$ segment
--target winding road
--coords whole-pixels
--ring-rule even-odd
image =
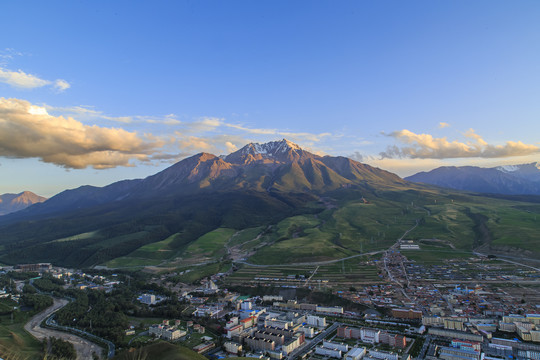
[[[52,306],[31,318],[24,328],[28,332],[40,341],[48,337],[55,337],[69,342],[73,344],[77,353],[77,360],[81,360],[92,359],[92,353],[94,352],[101,357],[103,348],[94,343],[75,335],[55,330],[43,328],[39,325],[52,314],[63,307],[68,303],[68,300],[64,299],[53,298],[54,301]]]

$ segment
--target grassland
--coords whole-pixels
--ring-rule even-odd
[[[31,313],[16,311],[13,314],[13,324],[11,319],[11,315],[7,314],[0,316],[0,356],[4,358],[12,358],[28,360],[41,359],[41,343],[24,330],[24,325],[31,318]],[[3,314],[8,312],[3,310],[11,309],[18,304],[10,300],[6,299],[0,299],[0,307]]]
[[[123,352],[114,357],[115,360],[130,360],[149,359],[172,360],[205,360],[205,357],[185,347],[162,341],[136,349],[131,349]]]
[[[270,226],[260,226],[243,229],[221,228],[215,229],[179,247],[180,232],[161,241],[145,245],[127,255],[107,262],[108,267],[131,267],[154,266],[184,270],[193,265],[205,265],[195,267],[192,273],[185,273],[182,281],[191,282],[209,275],[212,270],[220,271],[224,269],[216,264],[228,260],[228,250],[234,259],[246,258],[249,263],[267,265],[310,263],[338,259],[386,249],[391,246],[409,230],[405,238],[415,240],[422,246],[422,250],[406,252],[407,256],[418,261],[431,262],[441,259],[462,258],[469,256],[475,248],[484,252],[507,253],[520,256],[540,257],[537,234],[540,229],[540,206],[513,201],[430,189],[419,190],[412,188],[398,191],[389,190],[364,196],[359,193],[343,192],[332,193],[322,202],[306,208],[309,213],[288,217]],[[121,244],[144,234],[141,232],[106,240]],[[93,235],[89,233],[55,241],[75,241]],[[94,246],[104,246],[104,240],[100,240]]]
[[[235,234],[236,230],[225,228],[218,228],[218,229],[211,231],[200,237],[194,242],[187,247],[182,256],[184,259],[200,259],[204,258],[209,259],[216,259],[220,258],[226,254],[226,250],[225,245],[230,238]]]
[[[229,262],[216,262],[212,263],[198,266],[194,266],[183,268],[177,270],[184,273],[175,277],[174,279],[181,282],[186,283],[193,283],[199,280],[217,273],[224,272],[230,269],[231,263]]]
[[[108,261],[104,265],[110,268],[135,268],[147,266],[157,266],[161,265],[166,268],[175,267],[180,267],[191,264],[218,260],[226,254],[226,250],[224,246],[227,242],[237,231],[233,229],[219,228],[203,235],[193,242],[180,247],[174,247],[174,244],[182,237],[182,233],[176,233],[161,241],[145,245],[139,248],[126,256],[121,257]]]
[[[105,265],[110,268],[125,268],[136,267],[153,266],[158,265],[164,261],[173,257],[178,254],[179,250],[171,247],[171,243],[177,239],[181,234],[176,233],[161,241],[145,245],[126,256],[120,257],[106,262]]]
[[[234,246],[244,244],[253,240],[260,234],[262,233],[265,228],[266,227],[260,226],[262,227],[257,227],[244,229],[240,231],[239,231],[231,237],[229,243],[228,241],[228,246]]]

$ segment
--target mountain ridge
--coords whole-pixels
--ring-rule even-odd
[[[462,166],[458,167],[452,166],[439,167],[428,172],[420,172],[404,179],[409,181],[428,184],[460,190],[477,192],[482,193],[489,193],[509,195],[540,195],[540,172],[539,163],[530,163],[524,164],[486,168],[471,166]]]
[[[73,189],[66,190],[52,197],[45,203],[30,207],[12,216],[13,220],[38,216],[50,215],[67,211],[87,208],[117,201],[156,198],[187,195],[204,192],[244,190],[294,192],[321,192],[371,182],[389,185],[404,184],[403,180],[394,174],[344,157],[321,156],[310,153],[290,141],[284,139],[263,144],[251,143],[226,156],[218,156],[204,152],[188,157],[157,173],[142,179],[124,180],[101,187],[86,185]]]

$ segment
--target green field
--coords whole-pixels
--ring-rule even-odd
[[[214,262],[214,263],[178,269],[178,271],[183,271],[186,273],[174,277],[174,281],[179,281],[185,283],[192,283],[220,272],[224,272],[228,270],[231,266],[230,262]]]
[[[184,258],[203,258],[218,259],[225,255],[226,253],[225,245],[231,237],[235,234],[236,230],[225,228],[220,228],[205,234],[189,245],[184,252],[182,256]]]
[[[158,265],[164,261],[170,259],[178,254],[178,249],[173,249],[170,244],[182,235],[180,234],[173,234],[164,240],[149,244],[143,246],[126,256],[121,257],[108,261],[104,265],[110,268],[127,268],[134,267],[153,266]]]
[[[21,359],[28,360],[41,359],[41,342],[36,339],[24,330],[24,326],[31,316],[31,313],[15,311],[13,318],[13,324],[10,315],[0,315],[0,357],[8,359]],[[4,299],[0,299],[0,309],[5,314],[5,310],[9,310],[17,304],[10,300]]]
[[[205,360],[205,357],[183,346],[175,345],[164,341],[160,341],[153,344],[142,347],[143,348],[126,350],[114,357],[115,360],[141,360],[145,359],[147,360],[151,359],[170,360]]]
[[[250,228],[244,229],[238,232],[231,237],[229,242],[228,243],[229,246],[233,246],[240,245],[253,240],[263,231],[265,227],[260,227]]]

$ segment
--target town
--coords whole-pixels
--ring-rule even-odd
[[[4,306],[12,306],[11,316],[38,303],[37,297],[70,298],[67,306],[48,315],[45,327],[84,337],[102,347],[101,353],[93,351],[95,358],[110,358],[127,350],[141,348],[162,342],[181,345],[208,358],[239,357],[273,359],[450,359],[540,359],[540,293],[538,289],[539,270],[527,265],[506,263],[495,258],[479,257],[467,259],[455,259],[435,264],[417,263],[405,257],[407,250],[388,252],[378,259],[358,262],[361,266],[374,266],[379,272],[379,279],[342,283],[322,278],[314,279],[315,269],[302,274],[275,275],[253,272],[250,280],[240,285],[235,280],[235,271],[215,274],[190,283],[171,283],[177,274],[145,274],[127,273],[88,269],[84,271],[55,267],[50,264],[25,264],[1,268],[2,286],[0,300]],[[92,311],[103,306],[102,310],[115,319],[106,319],[108,329],[100,328],[100,316]],[[87,307],[77,310],[69,307],[83,304]]]

